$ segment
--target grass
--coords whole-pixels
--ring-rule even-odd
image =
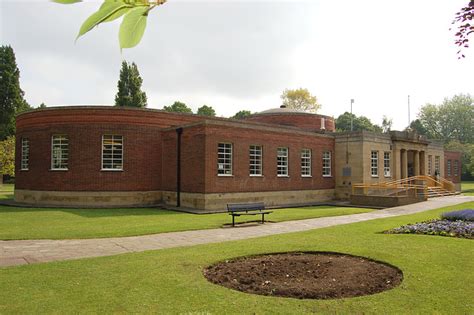
[[[4,185],[0,185],[0,200],[13,198],[14,185],[12,184],[2,184]]]
[[[472,240],[420,235],[388,235],[379,232],[398,226],[438,217],[442,212],[473,207],[471,203],[406,216],[369,221],[303,232],[239,241],[129,254],[107,257],[6,268],[0,270],[0,313],[4,314],[41,313],[157,313],[190,314],[301,314],[307,313],[376,314],[472,314],[474,309],[474,272],[474,255]],[[369,296],[334,300],[303,300],[258,296],[235,291],[209,283],[202,275],[202,269],[209,264],[239,256],[282,251],[333,251],[363,256],[387,262],[400,268],[404,274],[404,282],[395,289]]]
[[[21,239],[63,239],[86,238],[96,238],[130,236],[180,231],[216,228],[222,227],[223,224],[231,222],[231,217],[227,213],[198,215],[152,208],[104,209],[65,209],[43,208],[24,208],[0,206],[0,239],[6,240]],[[361,213],[372,211],[368,209],[326,206],[285,209],[278,209],[265,218],[276,222]],[[257,217],[250,216],[248,217],[237,217],[235,222],[257,219]]]
[[[463,194],[469,196],[474,196],[474,182],[472,181],[463,181],[461,184],[461,189]]]

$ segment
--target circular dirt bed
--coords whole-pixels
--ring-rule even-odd
[[[205,277],[212,282],[236,290],[254,294],[299,298],[304,299],[327,299],[352,297],[372,294],[388,290],[399,285],[404,277],[399,269],[384,263],[371,260],[366,258],[335,253],[312,252],[308,253],[294,252],[290,253],[272,254],[248,257],[243,257],[213,265],[204,270]]]

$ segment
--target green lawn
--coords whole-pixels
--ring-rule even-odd
[[[474,196],[474,182],[472,181],[463,181],[461,184],[461,189],[464,195],[473,196]]]
[[[140,235],[178,231],[218,228],[231,221],[231,217],[227,213],[199,215],[151,208],[139,209],[64,209],[42,208],[24,208],[0,206],[0,239],[6,240],[17,239],[61,239],[84,238],[96,238]],[[273,210],[275,211],[265,218],[277,222],[283,221],[361,213],[372,211],[370,209],[324,206]],[[237,222],[256,219],[260,217],[246,216],[235,219]]]
[[[0,200],[5,199],[9,199],[13,198],[14,185],[12,184],[4,184],[0,186]]]
[[[444,211],[474,207],[472,203],[406,216],[369,221],[304,232],[280,235],[248,240],[129,254],[107,257],[6,268],[0,270],[0,314],[43,313],[161,313],[184,314],[295,314],[313,313],[344,314],[435,314],[472,314],[474,310],[474,253],[472,240],[436,236],[380,234],[381,231],[409,223],[434,218]],[[334,300],[301,300],[286,298],[258,296],[235,291],[209,283],[202,275],[203,267],[216,262],[240,256],[283,251],[333,251],[363,256],[387,262],[400,268],[404,274],[404,281],[400,286],[392,290],[369,296]]]

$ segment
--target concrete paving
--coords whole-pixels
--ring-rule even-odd
[[[304,231],[351,223],[411,214],[466,202],[474,201],[474,196],[450,196],[431,199],[427,201],[410,205],[378,210],[368,213],[292,221],[240,227],[166,233],[131,237],[92,239],[58,240],[24,240],[0,241],[0,267],[76,259],[91,257],[108,256],[118,254],[196,245],[246,239],[279,234]]]

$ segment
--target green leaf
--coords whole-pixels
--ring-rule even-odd
[[[50,0],[53,2],[63,4],[71,4],[75,3],[82,2],[82,0]]]
[[[137,45],[140,41],[144,33],[146,27],[149,8],[147,7],[139,7],[135,8],[126,14],[120,27],[119,36],[120,48],[131,48]]]
[[[82,25],[80,29],[79,33],[77,37],[78,38],[88,32],[93,28],[99,24],[103,22],[108,22],[120,17],[122,15],[129,9],[130,9],[130,5],[125,4],[123,1],[105,1],[99,9],[99,10],[90,16]]]

